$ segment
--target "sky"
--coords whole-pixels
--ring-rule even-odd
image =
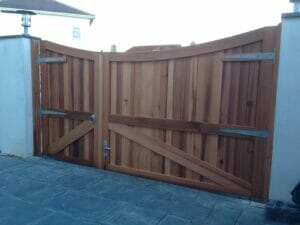
[[[292,4],[287,0],[253,0],[249,1],[243,0],[212,1],[196,0],[125,0],[59,0],[62,2],[96,15],[96,19],[90,28],[91,37],[88,42],[87,48],[94,50],[101,50],[108,51],[113,43],[116,45],[118,51],[124,51],[132,46],[143,45],[178,44],[185,46],[190,45],[190,42],[201,43],[223,38],[262,27],[277,25],[280,23],[282,12],[292,12]],[[58,22],[55,26],[60,30],[57,34],[63,32],[63,26]],[[37,21],[37,16],[32,19],[34,25]],[[0,27],[4,23],[0,18]],[[45,31],[48,26],[44,26]],[[19,17],[18,24],[20,26]]]

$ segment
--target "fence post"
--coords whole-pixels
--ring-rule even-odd
[[[33,111],[31,61],[31,39],[23,36],[9,36],[0,38],[0,66],[1,70],[0,93],[0,100],[1,104],[0,111],[0,152],[6,154],[11,154],[22,157],[32,156],[34,147],[33,140]]]
[[[32,86],[33,116],[33,133],[34,151],[34,155],[38,155],[42,153],[41,140],[41,119],[39,113],[39,112],[41,105],[41,92],[40,94],[41,89],[40,84],[41,86],[40,73],[40,66],[37,62],[37,57],[39,56],[40,52],[40,40],[31,39],[31,70],[32,82]]]
[[[299,104],[300,100],[300,69],[299,65],[300,51],[300,12],[282,14],[280,50],[276,102],[274,128],[273,151],[271,175],[270,194],[270,200],[279,200],[285,202],[291,202],[291,192],[294,187],[300,180],[300,140],[299,135],[300,121],[299,117],[300,113],[300,108]]]
[[[109,144],[109,136],[108,125],[108,121],[110,110],[110,66],[109,53],[105,53],[104,55],[103,53],[103,69],[102,67],[103,75],[103,83],[102,88],[103,86],[103,92],[102,90],[103,95],[102,114],[102,131],[103,137],[102,141],[107,141]],[[104,168],[108,162],[104,162],[104,157],[101,158],[102,166]],[[109,155],[108,158],[105,160],[109,160]],[[104,152],[102,152],[102,156],[103,156]]]

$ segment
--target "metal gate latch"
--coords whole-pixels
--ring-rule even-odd
[[[104,139],[103,144],[104,155],[105,163],[108,157],[109,151],[112,149],[109,145],[106,139],[105,141]]]

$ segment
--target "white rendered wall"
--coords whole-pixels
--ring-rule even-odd
[[[271,173],[270,200],[278,200],[286,202],[291,202],[291,191],[300,180],[300,14],[292,14],[288,17],[284,17],[282,21],[282,28],[280,54],[277,94],[275,120],[275,124],[273,148],[272,168]]]
[[[33,156],[33,130],[32,97],[31,65],[31,48],[30,39],[19,37],[18,38],[2,39],[0,37],[0,149],[3,154],[11,154],[22,157]]]

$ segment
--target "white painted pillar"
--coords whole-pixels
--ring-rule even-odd
[[[270,200],[277,200],[291,203],[291,191],[300,180],[300,12],[283,14],[282,19],[282,27],[280,53],[278,80],[275,116],[274,138],[273,145],[273,153],[271,175],[270,196]],[[299,3],[300,1],[292,0],[295,2]]]
[[[0,150],[2,154],[11,154],[22,157],[33,156],[33,118],[32,95],[31,63],[31,39],[20,36],[12,36],[10,37],[0,37]]]

